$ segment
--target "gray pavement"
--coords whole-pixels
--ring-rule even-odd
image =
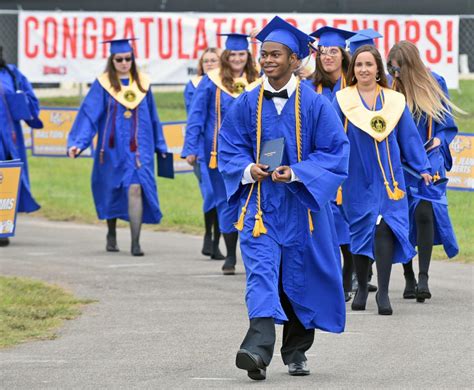
[[[254,388],[279,389],[329,388],[333,389],[428,388],[452,389],[473,388],[473,267],[463,263],[433,262],[430,282],[433,298],[425,304],[402,300],[403,279],[401,265],[394,268],[391,287],[391,297],[394,315],[387,317],[377,315],[374,294],[370,295],[366,312],[348,312],[346,332],[340,335],[317,332],[315,342],[307,356],[312,375],[306,377],[289,377],[277,349],[265,382],[254,382],[234,366],[235,354],[248,326],[244,301],[245,276],[239,259],[237,276],[222,276],[219,269],[222,262],[212,261],[200,255],[201,238],[175,233],[144,231],[142,241],[146,257],[134,258],[129,255],[129,231],[119,228],[118,236],[121,253],[105,253],[105,227],[52,222],[30,217],[20,217],[16,236],[9,247],[0,249],[0,274],[32,277],[60,285],[82,298],[97,299],[98,303],[87,305],[79,319],[66,322],[55,340],[35,341],[0,351],[0,389],[237,389]]]

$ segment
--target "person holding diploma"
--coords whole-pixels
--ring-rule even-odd
[[[222,269],[225,275],[235,275],[236,255],[238,233],[233,224],[237,218],[238,210],[227,203],[224,183],[221,175],[217,169],[218,159],[218,136],[221,125],[230,107],[247,86],[258,78],[258,74],[253,57],[248,49],[248,36],[243,34],[231,34],[221,34],[227,37],[224,50],[221,56],[221,63],[220,68],[209,71],[203,78],[196,90],[189,110],[185,140],[182,155],[190,165],[196,164],[201,148],[200,143],[204,141],[204,160],[207,167],[212,186],[218,214],[219,226],[224,237],[227,253]]]
[[[198,180],[200,189],[203,199],[203,207],[205,227],[205,232],[203,246],[201,253],[216,260],[222,260],[225,258],[220,251],[219,247],[220,235],[220,231],[217,212],[215,199],[209,175],[204,156],[204,139],[202,136],[199,141],[200,147],[200,152],[193,167],[196,176]],[[198,64],[196,77],[189,81],[184,90],[184,96],[186,112],[189,113],[192,100],[197,87],[205,74],[214,69],[218,69],[220,62],[220,50],[216,48],[207,48],[202,54]]]
[[[240,207],[241,212],[235,227],[240,231],[241,250],[246,272],[246,303],[250,322],[248,331],[236,356],[236,366],[246,371],[250,379],[261,380],[266,379],[266,368],[272,359],[275,341],[275,324],[284,324],[281,356],[291,376],[309,375],[305,353],[313,344],[315,327],[330,332],[343,332],[345,323],[345,307],[338,247],[332,212],[329,203],[347,174],[349,142],[330,102],[299,81],[293,74],[301,60],[308,56],[311,38],[279,17],[275,17],[255,38],[261,41],[260,64],[265,74],[264,80],[237,100],[224,119],[219,136],[219,168],[225,184],[229,203]],[[267,172],[269,166],[260,163],[261,152],[269,142],[281,138],[285,140],[281,163],[273,172]]]
[[[27,156],[24,140],[22,127],[20,121],[25,121],[30,127],[39,129],[44,126],[39,118],[39,102],[35,95],[31,85],[25,76],[13,65],[7,64],[3,57],[3,48],[0,47],[0,161],[15,160],[21,160],[23,163],[18,200],[18,212],[25,212],[29,213],[38,210],[40,206],[33,197],[30,186]],[[8,238],[0,238],[0,246],[7,246],[10,242]]]
[[[377,49],[370,45],[364,45],[357,49],[352,58],[347,75],[348,87],[338,92],[333,104],[343,123],[351,145],[348,179],[343,183],[343,209],[348,219],[351,238],[350,248],[353,254],[359,287],[352,303],[352,310],[365,310],[368,293],[368,274],[370,259],[374,259],[377,267],[378,290],[376,297],[379,315],[391,315],[393,311],[389,299],[389,285],[392,263],[406,263],[414,256],[415,251],[408,237],[408,205],[401,161],[402,157],[409,166],[423,177],[425,185],[429,185],[432,179],[429,173],[430,166],[419,135],[403,95],[388,88],[381,57]]]
[[[392,88],[404,94],[423,143],[428,143],[426,150],[432,166],[431,174],[436,178],[445,178],[446,172],[451,169],[452,161],[449,145],[457,134],[458,129],[451,114],[452,110],[464,112],[450,102],[448,90],[444,78],[428,70],[421,60],[417,47],[409,41],[401,41],[393,46],[388,55],[388,70],[393,79]],[[454,231],[449,217],[446,193],[446,184],[434,186],[424,186],[421,180],[405,172],[408,194],[410,226],[410,242],[418,247],[418,260],[419,266],[418,285],[414,274],[412,261],[403,264],[406,285],[403,295],[405,299],[417,299],[420,303],[432,297],[428,284],[428,275],[433,245],[442,244],[449,258],[456,256],[459,250]]]
[[[116,235],[116,222],[119,218],[130,222],[131,234],[131,255],[136,256],[144,256],[139,242],[141,223],[158,224],[162,217],[159,205],[155,175],[155,153],[167,153],[167,147],[151,90],[149,77],[138,71],[130,39],[119,39],[103,43],[110,43],[110,52],[105,71],[92,85],[81,106],[68,138],[68,153],[71,158],[75,158],[90,145],[94,137],[98,133],[98,141],[95,150],[92,177],[92,190],[98,218],[107,220],[108,228],[106,250],[112,252],[118,251]]]

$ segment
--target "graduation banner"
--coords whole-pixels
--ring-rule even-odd
[[[23,121],[19,122],[21,123],[24,140],[24,144],[26,149],[31,149],[32,141],[32,128]]]
[[[91,82],[103,71],[109,48],[100,43],[105,40],[135,37],[140,39],[132,43],[138,63],[142,70],[150,75],[153,83],[166,84],[185,84],[196,72],[197,60],[207,47],[223,47],[225,38],[215,35],[229,32],[248,33],[255,28],[263,28],[274,15],[265,13],[246,14],[242,13],[194,13],[84,12],[20,11],[18,21],[18,65],[31,82],[60,82],[64,81]],[[403,40],[408,40],[416,44],[424,62],[429,68],[445,77],[449,88],[458,88],[459,15],[385,15],[363,14],[311,14],[281,13],[280,16],[303,31],[309,33],[326,25],[348,30],[373,28],[384,36],[375,42],[385,58],[394,43]],[[257,43],[250,48],[256,55],[258,48]]]
[[[21,172],[23,163],[17,161],[13,162],[0,161],[0,238],[4,238],[13,236],[15,232],[16,222],[16,217],[18,205],[17,199],[18,200]]]
[[[448,189],[455,190],[470,191],[474,191],[474,134],[459,133],[451,143],[450,148],[453,160],[453,165],[451,171],[447,173],[447,177],[449,178]]]

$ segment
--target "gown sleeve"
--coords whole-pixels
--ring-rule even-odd
[[[189,81],[184,90],[184,100],[186,112],[188,115],[190,110],[192,100],[196,89],[191,81]]]
[[[33,119],[25,121],[30,127],[38,129],[43,128],[43,124],[39,118],[39,113],[40,109],[39,106],[39,102],[28,79],[15,67],[12,67],[13,72],[16,74],[16,78],[20,89],[25,93],[28,99],[29,108],[32,115]]]
[[[156,107],[156,106],[153,94],[150,87],[148,91],[146,96],[148,109],[150,113],[150,116],[153,129],[153,136],[155,144],[155,152],[166,153],[168,149],[164,135],[163,130]]]
[[[347,177],[349,156],[349,143],[340,120],[330,102],[325,98],[320,96],[313,111],[312,132],[312,151],[305,160],[290,166],[298,178],[300,182],[293,182],[288,185],[290,191],[294,193],[304,205],[313,211],[318,211],[328,202],[333,199],[338,188]]]
[[[212,82],[205,76],[201,81],[195,91],[188,116],[185,138],[181,158],[185,158],[189,155],[199,155],[199,139],[204,130],[204,127],[207,120],[208,105],[210,104]]]
[[[219,134],[218,147],[218,168],[223,177],[225,184],[228,202],[231,203],[239,198],[241,191],[244,187],[241,183],[244,172],[248,165],[255,162],[254,151],[252,141],[250,135],[251,125],[244,119],[252,116],[246,93],[244,93],[235,101],[226,115],[221,127]]]

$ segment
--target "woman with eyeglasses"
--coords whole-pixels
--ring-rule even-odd
[[[235,275],[236,253],[238,234],[234,226],[238,218],[238,211],[237,206],[229,206],[223,179],[217,168],[217,142],[220,126],[229,108],[235,100],[244,90],[246,86],[255,81],[258,77],[255,62],[248,48],[248,36],[243,34],[221,34],[227,36],[224,50],[221,56],[220,68],[209,71],[200,82],[195,92],[188,115],[186,135],[182,155],[190,165],[195,165],[201,151],[200,140],[204,139],[204,159],[211,181],[217,209],[220,230],[224,237],[227,253],[222,270],[225,275]]]
[[[39,129],[44,126],[39,118],[39,102],[27,78],[12,64],[7,64],[3,57],[3,48],[0,46],[0,161],[19,160],[23,162],[18,195],[18,212],[25,212],[30,213],[38,210],[40,206],[34,198],[31,192],[28,168],[27,155],[21,123],[22,120],[31,127]],[[0,247],[8,246],[10,242],[8,238],[0,238]]]
[[[345,49],[347,39],[354,35],[355,33],[335,28],[326,26],[317,30],[309,35],[319,38],[316,59],[316,69],[311,80],[312,86],[318,94],[321,94],[332,101],[338,91],[346,87],[346,83],[345,76],[347,72],[350,61],[350,55]],[[342,192],[340,188],[336,197],[331,203],[331,207],[333,212],[339,245],[343,256],[343,283],[346,303],[351,299],[353,266],[353,261],[349,246],[350,240],[349,225],[341,210],[342,198]]]
[[[203,207],[205,227],[205,232],[203,246],[201,252],[204,255],[216,260],[222,260],[225,258],[219,248],[220,232],[216,206],[212,186],[204,159],[204,138],[201,137],[199,141],[200,145],[200,152],[196,162],[193,167],[196,176],[198,180],[200,189],[203,199]],[[218,68],[220,63],[220,49],[214,48],[207,48],[202,54],[197,67],[197,75],[189,81],[184,90],[184,96],[186,112],[189,113],[192,100],[197,87],[205,74],[214,69]]]
[[[422,176],[426,185],[430,184],[432,178],[429,173],[430,165],[423,148],[421,140],[403,95],[388,88],[381,56],[375,46],[365,45],[355,51],[350,63],[347,76],[348,87],[336,93],[333,104],[343,123],[350,142],[349,176],[342,186],[344,212],[348,219],[351,236],[350,247],[353,255],[359,287],[352,303],[352,310],[365,310],[368,296],[368,285],[367,281],[370,259],[374,259],[377,267],[378,290],[376,297],[379,315],[389,315],[393,313],[389,297],[389,285],[392,263],[407,262],[416,254],[408,236],[408,205],[402,167],[402,157],[415,172]]]
[[[92,175],[92,190],[98,218],[107,220],[108,230],[106,244],[106,251],[117,252],[116,223],[118,219],[129,221],[131,232],[131,255],[136,256],[144,256],[139,241],[142,223],[156,224],[160,222],[162,216],[159,205],[154,167],[154,153],[167,153],[167,148],[150,85],[150,80],[146,75],[138,71],[132,47],[129,38],[104,42],[110,44],[110,52],[105,71],[92,85],[80,108],[68,138],[68,156],[74,159],[90,146],[94,137],[98,136],[97,144],[94,148],[94,163]]]
[[[402,93],[406,97],[407,103],[417,127],[418,132],[423,142],[431,164],[431,174],[436,179],[445,178],[446,171],[451,170],[452,162],[449,145],[453,140],[458,130],[451,113],[452,110],[463,112],[449,101],[448,90],[444,79],[435,73],[428,70],[421,60],[417,47],[409,41],[401,41],[393,46],[389,53],[387,63],[388,70],[393,79],[392,88]],[[408,194],[411,242],[418,247],[418,260],[419,264],[418,283],[415,278],[412,261],[404,264],[405,288],[403,295],[405,299],[416,299],[420,303],[432,297],[428,286],[429,270],[433,245],[442,244],[449,258],[454,257],[459,250],[449,216],[446,194],[446,183],[427,187],[423,185],[421,180],[405,172]]]

